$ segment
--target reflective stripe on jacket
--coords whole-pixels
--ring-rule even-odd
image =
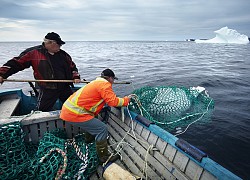
[[[83,122],[91,119],[99,113],[105,104],[105,103],[110,106],[120,107],[123,106],[127,106],[129,102],[129,98],[127,97],[121,98],[117,97],[113,90],[112,89],[112,84],[105,79],[103,78],[98,77],[93,81],[83,87],[77,91],[67,99],[63,105],[60,116],[60,118],[66,121],[77,122]]]

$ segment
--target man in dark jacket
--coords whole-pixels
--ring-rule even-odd
[[[60,36],[57,33],[51,32],[46,35],[42,44],[34,47],[29,48],[22,52],[19,56],[14,58],[10,60],[1,67],[0,68],[0,83],[3,83],[4,79],[8,78],[9,76],[32,66],[33,70],[34,78],[38,80],[74,80],[74,83],[80,83],[80,76],[77,68],[75,64],[72,60],[70,55],[60,48],[65,42],[61,40]],[[38,99],[37,110],[44,111],[48,111],[53,110],[54,103],[59,99],[63,103],[72,93],[70,86],[73,86],[73,83],[56,83],[48,82],[50,83],[39,82],[38,84],[40,88]]]

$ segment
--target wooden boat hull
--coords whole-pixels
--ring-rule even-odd
[[[180,179],[184,180],[191,179],[209,180],[218,179],[242,179],[221,166],[208,157],[206,154],[184,141],[184,143],[179,139],[156,125],[142,118],[135,113],[125,110],[125,116],[123,113],[123,109],[111,108],[108,118],[109,142],[111,151],[117,150],[121,155],[122,159],[115,162],[120,166],[135,175],[147,179]],[[74,127],[68,123],[59,119],[59,110],[55,111],[47,112],[35,112],[22,116],[18,116],[5,118],[1,118],[0,124],[17,121],[21,121],[23,130],[26,134],[25,141],[29,142],[38,143],[46,131],[51,131],[58,128],[65,130],[67,138],[71,138],[78,134],[84,132],[78,127]],[[102,174],[103,168],[99,166],[96,172],[89,179],[103,179]],[[100,114],[99,118],[103,119],[106,114]]]

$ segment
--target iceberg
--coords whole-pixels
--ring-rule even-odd
[[[249,39],[246,35],[238,33],[236,30],[230,29],[228,27],[224,27],[216,31],[213,32],[216,34],[216,37],[212,38],[213,39],[204,40],[198,39],[194,41],[197,43],[228,43],[241,44],[245,44],[249,43]]]

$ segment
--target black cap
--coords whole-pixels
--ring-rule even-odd
[[[112,77],[117,80],[118,80],[117,76],[116,78],[114,72],[110,69],[106,69],[101,73],[101,77]]]
[[[55,32],[52,32],[48,33],[45,37],[45,38],[50,40],[54,40],[58,43],[57,44],[61,45],[66,43],[65,42],[61,40],[60,36],[56,33]]]

